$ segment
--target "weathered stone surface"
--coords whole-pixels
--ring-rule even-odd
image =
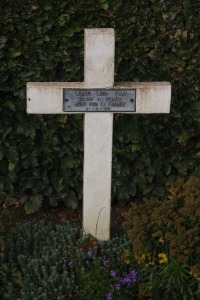
[[[97,237],[98,240],[107,240],[110,236],[110,222],[111,200],[111,180],[112,158],[112,143],[113,113],[85,113],[84,134],[84,186],[83,193],[84,197],[83,214],[83,226],[85,231]]]
[[[114,29],[101,29],[85,29],[85,40],[84,63],[84,79],[85,87],[92,88],[101,88],[112,87],[114,83],[114,56],[115,42]]]
[[[73,112],[63,112],[63,88],[85,88],[84,83],[69,83],[27,83],[27,112],[34,114],[52,114],[75,113]],[[113,89],[136,89],[136,112],[122,112],[120,113],[137,114],[163,113],[169,113],[170,109],[171,93],[171,84],[168,82],[141,83],[134,83],[129,82],[125,83],[115,83]],[[77,113],[83,113],[81,112],[74,112]],[[100,81],[98,79],[98,84]]]
[[[85,113],[84,144],[84,197],[83,220],[83,226],[86,232],[88,232],[97,237],[98,240],[107,240],[110,236],[110,222],[111,200],[111,179],[112,157],[112,141],[113,119],[113,113]],[[85,42],[84,79],[85,87],[95,88],[112,88],[114,81],[114,29],[85,29]]]

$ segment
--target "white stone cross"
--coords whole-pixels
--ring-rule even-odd
[[[86,233],[90,233],[99,240],[108,240],[110,236],[111,189],[112,148],[113,124],[113,113],[131,113],[136,114],[165,113],[169,113],[170,109],[171,93],[171,86],[169,82],[135,83],[131,82],[114,84],[114,58],[115,38],[113,29],[85,29],[84,60],[84,82],[44,83],[27,83],[27,113],[32,114],[62,114],[85,113],[84,128],[84,165],[83,188],[83,227]],[[135,91],[135,99],[136,109],[132,111],[125,111],[120,108],[116,111],[105,111],[99,107],[98,111],[64,111],[64,89],[68,91],[75,89],[77,94],[77,89],[97,90],[98,94],[102,91],[113,90],[131,90]],[[114,106],[118,106],[116,99],[103,97],[87,103],[83,100],[91,99],[85,98],[84,94],[79,94],[80,101],[75,104],[78,108],[79,105],[84,106],[89,109],[89,105],[97,105],[106,101],[106,105]],[[80,95],[83,95],[82,99]]]

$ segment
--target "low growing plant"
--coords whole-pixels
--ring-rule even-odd
[[[130,273],[133,267],[127,253],[131,251],[132,245],[131,241],[124,235],[114,237],[110,240],[106,242],[99,242],[90,235],[84,235],[83,231],[78,225],[72,224],[60,224],[54,225],[42,221],[35,223],[28,222],[18,225],[12,234],[7,237],[5,250],[0,253],[0,260],[1,264],[0,273],[0,277],[2,289],[2,299],[7,300],[17,298],[25,300],[32,299],[55,299],[59,300],[70,299],[74,299],[75,295],[84,295],[86,299],[95,293],[95,299],[104,299],[108,298],[113,289],[114,282],[122,291],[128,282],[128,278],[133,278]],[[96,279],[96,287],[89,278],[94,279],[94,275]],[[121,283],[117,279],[120,274]],[[105,286],[105,294],[101,291]],[[113,270],[111,275],[111,269]]]
[[[153,297],[153,299],[172,300],[194,300],[200,299],[200,285],[198,281],[190,274],[188,265],[179,262],[173,258],[166,259],[160,258],[160,264],[155,264],[152,266],[147,266],[141,265],[139,268],[141,283],[139,289],[139,295],[144,297],[149,296]]]
[[[155,199],[146,199],[140,204],[133,203],[129,211],[124,214],[125,219],[124,226],[128,230],[128,235],[133,242],[133,252],[140,266],[140,274],[143,274],[143,278],[141,278],[141,282],[147,284],[149,292],[155,299],[159,299],[164,292],[162,299],[199,299],[200,295],[200,286],[199,282],[200,276],[200,234],[200,178],[193,177],[185,182],[183,179],[178,180],[171,188],[167,199],[162,202]]]
[[[116,299],[120,300],[127,299],[134,299],[137,295],[137,271],[130,266],[126,266],[124,262],[119,257],[117,258],[121,263],[121,268],[117,268],[115,265],[115,261],[109,259],[105,259],[95,264],[93,268],[89,271],[84,274],[81,279],[81,287],[82,295],[84,295],[86,299],[91,300],[95,299],[96,300],[100,300],[104,299],[109,300]]]

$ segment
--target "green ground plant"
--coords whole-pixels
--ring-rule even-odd
[[[98,300],[104,300],[102,299],[110,300],[114,299],[118,300],[129,299],[137,299],[137,287],[138,289],[137,280],[137,271],[132,268],[134,261],[133,260],[129,266],[119,257],[117,258],[118,262],[116,266],[116,261],[108,259],[104,260],[100,263],[96,263],[91,270],[82,276],[81,281],[81,295],[84,295],[86,299],[91,300],[95,299]],[[136,267],[136,261],[135,264]]]
[[[98,242],[92,237],[88,235],[83,235],[83,231],[78,225],[72,224],[61,225],[61,224],[54,225],[41,221],[34,223],[28,222],[17,226],[13,233],[9,235],[6,240],[5,249],[0,254],[0,263],[1,261],[0,276],[3,299],[8,300],[17,298],[28,299],[56,299],[60,300],[65,299],[75,299],[76,295],[85,299],[97,299],[111,299],[112,295],[116,294],[118,299],[123,299],[123,295],[128,295],[129,291],[136,289],[137,274],[135,261],[127,261],[125,255],[126,251],[130,251],[132,247],[131,241],[124,235],[114,237],[110,240],[106,242]]]
[[[0,254],[1,266],[0,275],[3,299],[8,300],[15,298],[44,300],[42,299],[74,299],[78,296],[85,300],[95,299],[100,300],[142,300],[147,299],[160,300],[200,300],[200,257],[199,253],[200,201],[200,179],[192,176],[188,181],[179,180],[172,186],[166,201],[159,201],[155,199],[146,199],[140,204],[133,203],[131,207],[124,215],[125,219],[124,226],[129,236],[120,234],[105,242],[99,242],[92,236],[83,234],[83,230],[77,225],[71,223],[54,225],[43,221],[37,222],[27,222],[17,226],[13,232],[4,239],[4,246]]]

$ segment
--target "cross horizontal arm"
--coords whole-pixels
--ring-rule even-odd
[[[84,82],[80,82],[70,83],[66,82],[64,83],[31,83],[27,83],[27,113],[32,114],[62,114],[85,113],[83,112],[71,112],[63,111],[63,89],[82,89],[86,88]],[[124,82],[122,83],[115,83],[113,89],[129,89],[127,90],[136,89],[136,112],[116,112],[119,113],[140,114],[163,113],[169,113],[170,109],[171,93],[171,85],[169,82],[165,82],[141,83]]]

